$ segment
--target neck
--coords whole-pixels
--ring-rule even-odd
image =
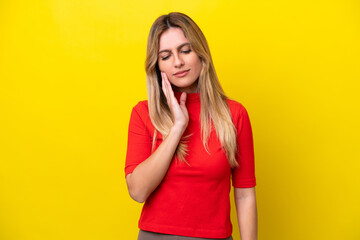
[[[195,92],[193,93],[187,93],[186,102],[186,104],[198,102],[200,102],[200,92]],[[174,94],[177,100],[179,101],[181,96],[183,92],[180,92],[174,91]]]
[[[196,80],[191,86],[180,88],[182,87],[178,87],[174,85],[172,85],[174,91],[179,92],[194,93],[199,92],[197,88],[198,86],[198,80]]]

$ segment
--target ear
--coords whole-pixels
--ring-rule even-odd
[[[207,66],[204,60],[200,57],[201,63],[203,69],[206,69]]]

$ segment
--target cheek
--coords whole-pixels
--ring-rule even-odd
[[[169,68],[166,63],[162,62],[158,62],[158,64],[160,71],[167,73],[168,73]]]
[[[202,64],[201,59],[197,57],[194,61],[193,64],[194,67],[196,71],[195,72],[199,74],[200,73],[202,68]]]
[[[163,65],[160,61],[156,62],[158,63],[158,66],[161,72],[163,69]]]

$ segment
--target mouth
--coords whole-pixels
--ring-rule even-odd
[[[181,71],[175,73],[174,75],[178,77],[182,77],[186,75],[187,75],[187,74],[190,70],[191,69],[187,70]]]

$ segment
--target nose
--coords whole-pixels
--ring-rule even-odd
[[[179,68],[183,66],[184,65],[184,61],[183,61],[182,57],[179,56],[179,54],[174,54],[174,64],[176,68]]]

